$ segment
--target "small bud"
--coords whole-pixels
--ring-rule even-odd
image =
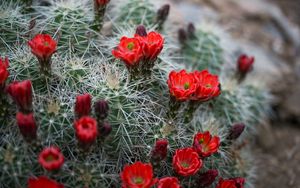
[[[194,38],[195,37],[195,33],[196,31],[195,27],[193,23],[189,23],[187,29],[188,37],[190,38]]]
[[[212,185],[212,184],[215,180],[218,175],[218,170],[209,170],[205,172],[200,174],[200,175],[197,181],[197,187],[207,187],[211,185]]]
[[[255,61],[254,57],[248,57],[248,56],[244,54],[240,56],[237,62],[237,66],[238,80],[239,82],[243,81],[247,74],[248,73],[251,71],[252,71],[254,62],[254,59]]]
[[[185,43],[187,39],[187,35],[186,31],[182,28],[178,30],[178,38],[180,43],[183,44]]]
[[[110,0],[93,0],[96,2],[94,3],[98,5],[96,6],[104,6],[108,4]]]
[[[100,120],[105,120],[103,119],[107,118],[109,110],[109,106],[107,101],[103,100],[100,100],[96,102],[94,107],[95,109],[96,117]]]
[[[5,58],[3,61],[1,57],[0,56],[0,93],[5,87],[5,83],[9,75],[9,73],[8,69],[9,63],[8,58]]]
[[[32,110],[32,85],[30,80],[24,80],[26,81],[18,82],[14,82],[10,84],[7,88],[7,91],[19,108],[21,112],[25,113],[33,111]]]
[[[107,122],[104,122],[101,127],[100,130],[101,136],[105,137],[109,135],[110,134],[112,130],[112,126]]]
[[[229,134],[227,138],[229,139],[227,140],[234,140],[238,139],[243,132],[245,128],[245,125],[243,123],[239,123],[234,125],[233,125],[230,130]]]
[[[143,25],[139,25],[136,29],[136,34],[140,36],[145,37],[147,36],[147,32],[145,27]]]
[[[156,141],[155,145],[151,153],[151,159],[154,161],[159,161],[163,160],[167,157],[167,153],[168,141],[166,139],[163,139]]]
[[[76,98],[75,109],[75,113],[78,118],[82,117],[83,116],[88,116],[90,114],[91,108],[91,104],[92,98],[90,94],[86,94],[82,95],[78,95]]]
[[[27,139],[35,139],[37,136],[37,129],[36,122],[34,118],[33,113],[28,114],[24,114],[20,112],[18,112],[16,116],[17,124],[22,135]]]
[[[163,5],[158,11],[157,14],[157,22],[161,25],[165,22],[169,14],[170,9],[170,5],[168,4]]]

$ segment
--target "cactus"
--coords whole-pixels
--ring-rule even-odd
[[[20,11],[25,5],[17,1],[12,1],[0,4],[1,10],[5,10],[0,25],[0,44],[10,62],[8,84],[14,81],[31,80],[33,93],[33,112],[38,128],[36,141],[25,142],[18,128],[15,117],[17,110],[14,103],[6,94],[2,95],[1,102],[5,108],[6,116],[0,116],[0,187],[24,187],[30,177],[46,176],[69,187],[120,187],[121,183],[119,175],[125,165],[139,161],[151,163],[151,152],[157,140],[164,138],[169,142],[167,159],[159,164],[155,170],[155,177],[176,176],[172,166],[172,157],[178,148],[192,147],[194,135],[198,132],[208,131],[213,135],[218,135],[221,141],[221,145],[217,153],[205,159],[199,173],[211,169],[217,169],[221,177],[229,178],[241,176],[246,178],[248,188],[253,186],[253,160],[247,147],[240,146],[242,141],[231,142],[227,140],[228,132],[235,122],[243,122],[248,127],[240,140],[248,139],[264,116],[269,106],[269,96],[265,90],[246,83],[238,84],[231,76],[233,72],[225,68],[223,53],[227,53],[219,44],[217,36],[197,29],[194,37],[188,39],[180,46],[156,21],[156,10],[149,1],[128,0],[116,3],[112,0],[107,8],[106,16],[111,19],[113,26],[111,35],[105,36],[94,28],[93,2],[89,0],[80,1],[66,0],[53,2],[48,6],[32,6],[32,13],[27,13]],[[221,76],[222,94],[218,97],[193,108],[194,112],[186,118],[186,112],[190,104],[182,103],[175,118],[168,117],[170,99],[167,81],[169,72],[184,68],[191,71],[206,69]],[[114,58],[111,53],[122,36],[132,37],[138,24],[143,24],[149,30],[161,29],[165,39],[164,49],[158,57],[150,77],[133,79],[123,62]],[[74,111],[76,95],[88,93],[92,96],[92,104],[101,99],[108,101],[110,110],[107,118],[98,122],[98,127],[106,120],[112,127],[112,131],[109,135],[101,137],[101,131],[95,143],[86,151],[79,147],[73,124],[76,119]],[[41,74],[37,58],[30,51],[27,43],[36,33],[47,33],[58,41],[57,51],[51,58],[51,74],[47,75]],[[65,162],[59,171],[48,172],[39,165],[38,156],[42,149],[48,146],[58,146],[65,157]],[[181,186],[186,187],[196,187],[193,178],[198,179],[196,175],[188,178],[181,178]],[[27,25],[35,19],[35,23],[31,28]],[[95,117],[97,112],[92,111],[90,116]],[[7,14],[8,9],[13,13]],[[178,63],[178,59],[184,60]]]

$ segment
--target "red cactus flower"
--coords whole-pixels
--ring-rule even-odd
[[[91,104],[92,98],[90,94],[85,94],[83,95],[78,95],[76,98],[75,108],[75,112],[78,118],[79,117],[86,116],[90,114],[91,110]]]
[[[44,148],[42,152],[39,155],[38,162],[39,160],[40,165],[44,168],[49,171],[56,170],[60,169],[64,162],[64,157],[59,148],[55,147],[47,147],[49,148]]]
[[[137,162],[131,165],[126,165],[120,175],[121,176],[122,184],[122,188],[150,188],[157,182],[157,178],[153,178],[153,170],[151,164],[146,164],[139,162]]]
[[[196,91],[197,87],[196,81],[193,74],[191,73],[187,73],[186,70],[181,70],[180,72],[173,71],[169,74],[169,78],[168,81],[167,81],[170,92],[170,94],[176,98],[178,100],[184,101],[185,100],[189,99],[192,94]]]
[[[36,122],[34,118],[33,113],[28,114],[24,114],[20,112],[18,112],[16,116],[17,124],[19,128],[21,133],[25,138],[29,138],[32,139],[36,138],[36,134],[37,130]]]
[[[202,72],[196,71],[194,72],[195,78],[197,81],[198,86],[197,89],[192,98],[193,100],[202,101],[206,101],[211,99],[220,95],[221,91],[220,90],[220,84],[218,78],[218,76],[210,74],[207,70],[200,71]]]
[[[138,65],[143,56],[143,50],[139,40],[140,39],[134,38],[121,37],[120,43],[116,49],[112,50],[112,53],[115,57],[124,61],[128,67],[130,67]]]
[[[217,136],[213,136],[213,138],[211,134],[207,131],[203,133],[200,132],[195,135],[193,145],[194,148],[201,157],[208,157],[217,152],[220,145],[220,138]]]
[[[9,75],[8,66],[9,68],[9,63],[8,58],[5,58],[3,61],[2,58],[0,58],[0,89],[4,86],[7,79]]]
[[[218,170],[209,170],[205,172],[200,174],[198,179],[197,180],[197,186],[200,187],[207,187],[211,185],[212,185],[212,184],[215,180],[218,175]]]
[[[64,188],[64,185],[62,184],[60,184],[53,180],[46,178],[48,177],[41,176],[37,178],[30,178],[28,181],[28,188]]]
[[[95,2],[96,2],[98,6],[103,6],[109,3],[110,0],[95,0]]]
[[[86,116],[85,116],[81,118],[74,123],[74,126],[77,138],[78,138],[79,142],[85,145],[89,145],[93,143],[96,140],[98,133],[97,123],[96,120],[90,117]]]
[[[50,35],[46,34],[37,34],[32,40],[28,42],[28,44],[31,48],[32,53],[40,60],[44,62],[49,62],[50,59],[53,53],[55,53],[57,49],[57,43]]]
[[[8,86],[7,91],[12,98],[16,103],[22,112],[27,112],[31,111],[32,107],[32,86],[31,81],[27,80],[20,82],[14,82],[12,83]]]
[[[149,33],[144,38],[137,34],[134,36],[140,40],[143,47],[144,58],[148,60],[155,60],[162,50],[163,49],[164,41],[163,37],[158,33],[153,31]]]
[[[179,188],[181,187],[179,181],[176,177],[167,177],[163,178],[158,181],[157,188]]]
[[[167,153],[168,149],[167,150],[168,145],[168,141],[166,139],[162,139],[157,141],[156,141],[155,145],[151,153],[151,158],[154,160],[159,161],[163,160],[167,157]]]
[[[221,178],[219,181],[219,182],[216,188],[243,188],[245,183],[245,179],[243,178],[233,178],[225,180]]]
[[[196,174],[202,166],[202,161],[199,157],[196,151],[192,148],[185,148],[183,149],[177,149],[174,156],[173,157],[173,167],[174,169],[179,175],[184,176],[190,176]]]
[[[254,57],[250,57],[244,54],[242,55],[238,58],[237,67],[237,68],[239,72],[240,73],[244,75],[251,71],[253,69],[254,59],[255,61]]]

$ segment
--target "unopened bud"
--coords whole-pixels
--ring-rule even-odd
[[[108,136],[111,132],[112,131],[112,127],[108,122],[104,122],[101,127],[100,130],[100,135],[104,137]]]
[[[156,141],[155,145],[151,153],[151,157],[152,161],[159,161],[163,160],[167,157],[167,153],[168,141],[166,139],[163,139]]]
[[[145,27],[143,25],[139,25],[136,29],[136,34],[140,36],[145,37],[147,36],[147,32]]]
[[[187,33],[189,38],[194,38],[195,36],[196,29],[193,23],[189,23],[187,29]]]
[[[183,44],[185,43],[187,39],[187,35],[186,31],[182,28],[178,30],[178,38],[180,43]]]
[[[218,175],[218,170],[209,170],[205,172],[200,174],[199,179],[197,181],[197,187],[207,187],[211,185],[212,185],[212,184],[215,180]]]
[[[37,129],[36,122],[34,118],[33,113],[28,114],[24,114],[20,112],[18,112],[16,116],[17,124],[21,133],[24,137],[24,138],[29,139],[31,140],[36,138],[37,136]]]
[[[170,9],[170,5],[168,4],[163,5],[158,11],[157,14],[157,22],[160,22],[158,23],[163,24],[166,20],[169,14]]]
[[[234,140],[238,139],[243,132],[245,128],[245,125],[243,123],[239,123],[234,125],[233,125],[230,130],[228,137],[228,140]]]
[[[94,107],[95,109],[96,117],[100,120],[105,120],[103,119],[107,118],[109,111],[109,106],[107,101],[103,100],[100,100],[96,102]]]

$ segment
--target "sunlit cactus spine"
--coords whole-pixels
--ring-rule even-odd
[[[17,16],[8,14],[5,20],[21,19],[22,22],[12,22],[17,26],[0,25],[13,33],[1,32],[0,38],[8,41],[3,48],[9,60],[9,76],[1,93],[7,107],[5,116],[0,116],[1,127],[0,140],[0,187],[30,187],[29,182],[38,181],[40,177],[44,176],[66,187],[130,187],[125,177],[133,178],[134,183],[141,183],[148,178],[152,179],[146,187],[163,184],[166,179],[184,187],[196,187],[205,183],[214,188],[218,183],[220,178],[227,179],[241,177],[246,179],[245,187],[252,187],[254,163],[246,143],[249,133],[253,132],[268,107],[268,94],[259,88],[239,81],[234,77],[235,71],[227,69],[223,55],[226,51],[222,49],[217,36],[203,31],[192,25],[180,31],[185,36],[180,45],[163,28],[170,7],[166,6],[157,11],[148,0],[108,1],[83,1],[67,0],[52,2],[46,6],[41,5],[33,6],[31,14],[18,12]],[[32,87],[32,106],[24,109],[7,89],[14,81],[20,81],[30,80]],[[50,147],[58,147],[65,159],[57,168],[49,173],[38,159],[41,152]],[[184,90],[192,89],[187,95],[173,93],[178,83],[178,72],[184,69],[191,79],[186,83],[181,83]],[[36,51],[31,41],[38,34],[47,34],[52,40],[57,42],[57,49],[47,41],[38,41],[46,55]],[[196,170],[186,171],[180,167],[182,161],[187,168],[191,165],[182,160],[182,153],[188,151],[189,156],[197,161]],[[135,177],[130,177],[131,168],[152,170],[152,178],[140,173]],[[20,116],[16,118],[18,111],[31,120],[31,132],[26,129],[19,129],[26,119]],[[113,26],[106,37],[102,33],[104,21],[109,18]],[[22,7],[14,1],[8,4],[1,4],[1,9],[5,8],[18,10]],[[237,133],[235,127],[236,123],[242,123],[246,125],[243,133]],[[18,39],[11,37],[30,30],[30,34]],[[204,94],[199,87],[200,83],[209,90]],[[108,3],[99,8],[93,3]],[[213,172],[206,178],[202,179],[206,172]],[[30,27],[23,26],[32,23],[32,19],[36,22]],[[124,36],[130,39],[121,44]],[[206,83],[212,77],[215,83]],[[133,61],[131,53],[137,53]],[[193,91],[191,80],[195,82]],[[54,160],[52,155],[47,162]],[[132,44],[132,38],[138,42]],[[15,31],[14,27],[23,29]],[[24,136],[32,138],[26,140]],[[172,79],[171,72],[175,75]],[[173,30],[179,29],[174,26]],[[177,49],[172,48],[177,45]]]

